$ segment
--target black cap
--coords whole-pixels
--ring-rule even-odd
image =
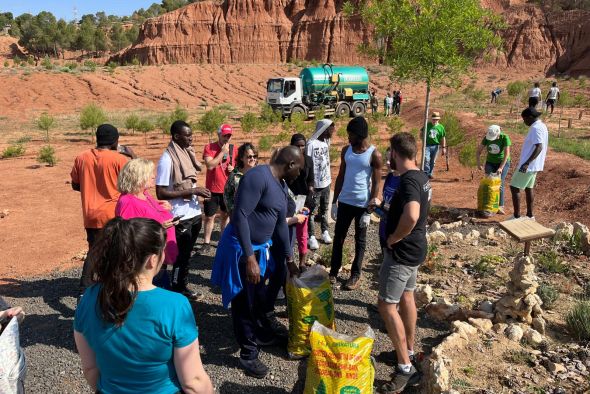
[[[354,118],[347,124],[347,132],[351,133],[356,135],[362,139],[366,139],[368,136],[368,126],[367,122],[363,116],[359,116]]]
[[[118,142],[119,134],[117,128],[112,125],[108,124],[101,124],[97,129],[96,134],[97,146],[108,146],[113,145]]]
[[[537,118],[542,114],[533,107],[529,107],[522,111],[521,116],[522,117],[530,117]]]

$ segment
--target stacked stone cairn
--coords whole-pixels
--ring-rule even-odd
[[[543,318],[542,301],[536,293],[537,288],[539,285],[537,276],[535,274],[535,267],[533,257],[520,254],[516,258],[514,267],[509,274],[510,280],[507,286],[507,294],[500,299],[495,305],[495,321],[502,323],[512,321],[519,321],[531,325],[536,329],[543,334],[545,330],[545,322]]]

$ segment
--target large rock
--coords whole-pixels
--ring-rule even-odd
[[[465,339],[465,340],[469,341],[470,337],[475,336],[477,333],[477,328],[470,324],[466,322],[457,320],[452,323],[453,331],[461,336],[461,338]]]
[[[471,325],[475,327],[482,332],[486,332],[491,330],[493,326],[493,322],[489,319],[469,318],[468,321]]]
[[[590,256],[590,231],[588,227],[576,221],[573,226],[573,232],[576,237],[579,237],[580,243],[581,248],[585,255]]]
[[[538,346],[545,341],[542,335],[537,331],[531,328],[529,328],[524,332],[523,336],[526,342],[533,346]]]
[[[454,242],[459,242],[464,240],[464,237],[462,233],[458,232],[453,232],[450,236],[450,240]]]
[[[448,239],[447,238],[445,233],[439,230],[429,233],[429,242],[430,242],[434,244],[439,244],[444,242]]]
[[[416,305],[419,308],[423,307],[431,302],[433,298],[433,291],[431,286],[427,284],[417,284],[414,294]]]
[[[425,308],[426,313],[435,320],[444,321],[451,320],[456,314],[460,312],[461,308],[458,304],[453,304],[442,302],[429,303]]]
[[[567,222],[561,222],[554,228],[555,232],[553,239],[556,240],[561,241],[570,239],[573,236],[574,232],[574,228],[572,224]]]
[[[522,338],[524,334],[524,333],[521,327],[515,324],[511,324],[505,329],[504,333],[508,339],[513,340],[511,341],[519,342]]]

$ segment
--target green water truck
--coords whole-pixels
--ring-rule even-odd
[[[356,66],[335,66],[331,64],[326,64],[316,67],[306,67],[300,73],[299,77],[270,78],[267,83],[267,103],[276,111],[280,111],[284,119],[299,112],[306,118],[315,117],[315,111],[323,108],[326,116],[336,115],[340,117],[349,116],[363,116],[369,104],[370,97],[369,92],[369,77],[365,68]]]

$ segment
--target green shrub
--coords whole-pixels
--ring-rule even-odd
[[[178,104],[172,112],[170,116],[171,123],[178,120],[184,121],[188,121],[188,119],[189,115],[187,110],[183,107],[179,105]]]
[[[460,121],[456,114],[452,111],[447,111],[442,115],[440,123],[445,127],[446,137],[446,142],[448,146],[456,146],[464,141],[465,137],[465,129],[461,126]]]
[[[566,317],[566,323],[569,331],[576,340],[585,342],[590,341],[590,301],[578,301],[569,312]]]
[[[273,137],[270,135],[263,135],[259,140],[258,147],[261,151],[265,152],[269,152],[272,149],[273,145]]]
[[[43,67],[47,70],[52,70],[54,67],[49,56],[45,56],[43,60],[41,62],[42,67]]]
[[[25,151],[25,147],[21,144],[15,144],[7,147],[6,147],[2,153],[2,157],[3,159],[8,158],[18,157],[24,155]]]
[[[322,105],[319,109],[314,111],[315,119],[317,121],[318,121],[325,118],[325,107]]]
[[[537,255],[537,264],[541,270],[546,273],[566,274],[569,270],[568,266],[561,261],[558,253],[554,250],[546,250]]]
[[[220,125],[225,121],[226,115],[217,108],[213,108],[202,115],[195,125],[197,129],[204,133],[208,135],[210,140],[211,140],[212,135],[216,132]]]
[[[9,62],[6,60],[4,63],[4,67],[6,68],[9,67]]]
[[[486,277],[495,273],[496,266],[506,260],[501,256],[491,255],[484,255],[472,266],[473,270],[481,277]]]
[[[77,63],[72,62],[70,63],[66,63],[65,66],[66,67],[70,70],[72,70],[72,71],[76,69],[78,65]]]
[[[565,107],[573,107],[575,104],[575,98],[566,90],[562,91],[560,91],[560,95],[558,103],[558,105]]]
[[[141,64],[140,60],[136,57],[135,56],[132,60],[131,64],[134,66],[140,66]]]
[[[26,135],[21,137],[20,137],[14,142],[17,144],[23,144],[31,141],[32,138],[30,136]]]
[[[54,127],[55,123],[55,119],[50,115],[46,112],[43,112],[37,122],[37,127],[41,130],[46,132],[46,141],[49,142],[49,133],[50,129]]]
[[[329,152],[330,162],[334,163],[335,162],[339,160],[341,155],[341,149],[333,145],[330,145]]]
[[[534,366],[535,364],[535,359],[529,351],[525,350],[510,350],[504,353],[504,360],[510,363],[515,364]]]
[[[471,168],[476,167],[477,163],[476,159],[477,145],[476,140],[471,140],[464,144],[459,153],[459,162],[463,165]]]
[[[107,64],[108,71],[111,73],[113,73],[119,65],[119,64],[115,63],[117,62],[112,61]]]
[[[342,124],[341,126],[337,128],[336,133],[337,136],[343,139],[346,139],[348,135],[347,130],[347,128],[346,124]]]
[[[80,126],[82,130],[95,129],[106,121],[107,117],[105,113],[101,107],[94,103],[90,103],[83,108],[80,115]]]
[[[169,134],[171,125],[170,117],[166,115],[159,115],[156,120],[156,128],[162,131],[163,134]]]
[[[242,117],[240,121],[241,127],[244,132],[249,134],[256,130],[259,126],[261,122],[260,122],[258,118],[255,114],[251,112],[246,112]]]
[[[476,101],[480,101],[487,100],[488,96],[486,92],[481,89],[476,88],[474,83],[470,83],[470,84],[466,86],[463,90],[463,94],[464,94],[468,97]]]
[[[58,162],[57,158],[55,155],[55,150],[52,146],[48,145],[41,148],[37,158],[38,163],[44,163],[52,167]]]
[[[583,94],[579,93],[575,95],[574,100],[574,106],[579,107],[584,107],[588,106],[589,101]]]
[[[141,119],[137,124],[137,130],[143,133],[146,133],[150,131],[154,130],[155,127],[154,124],[147,119]]]
[[[282,114],[278,111],[273,110],[273,109],[270,105],[266,103],[262,103],[261,105],[260,114],[260,118],[265,122],[270,124],[274,124],[278,123],[282,121]]]
[[[135,114],[130,114],[125,120],[125,127],[127,130],[131,130],[133,134],[134,134],[137,129],[138,131],[138,126],[140,122],[140,120],[139,116]]]
[[[554,287],[549,284],[541,283],[537,289],[537,294],[541,299],[543,303],[543,307],[547,309],[552,309],[552,307],[559,297],[559,293]]]
[[[402,131],[404,126],[404,121],[399,117],[396,116],[391,118],[387,121],[387,129],[389,134],[392,135],[398,133]]]
[[[323,245],[319,250],[318,254],[318,258],[316,263],[324,266],[325,267],[330,267],[331,265],[332,249],[332,245]],[[352,259],[353,253],[354,252],[350,243],[345,242],[343,247],[342,256],[342,267],[350,263]]]
[[[275,142],[280,143],[289,143],[290,141],[291,136],[288,132],[284,131],[281,131],[280,133],[275,136]]]
[[[71,73],[73,71],[70,68],[66,67],[62,67],[58,70],[61,72],[67,73]]]
[[[97,63],[96,63],[93,61],[88,60],[84,62],[84,67],[90,71],[94,72],[95,71],[97,67]]]
[[[510,96],[517,96],[527,90],[530,84],[529,82],[525,81],[514,81],[507,84],[507,91]]]

